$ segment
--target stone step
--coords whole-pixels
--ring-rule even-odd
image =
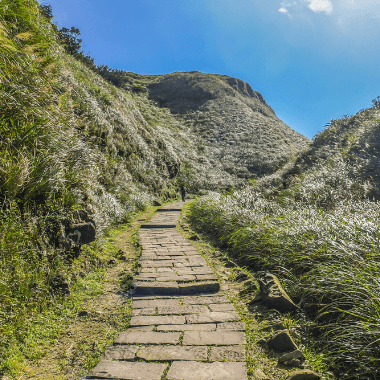
[[[166,295],[168,296],[173,295],[173,296],[193,294],[200,293],[214,293],[219,291],[220,287],[219,282],[215,281],[204,281],[185,283],[178,283],[175,281],[163,281],[159,282],[140,282],[136,288],[133,295],[137,297],[142,296],[162,296]]]
[[[131,362],[119,362],[103,360],[90,372],[87,378],[94,379],[94,378],[101,379],[109,379],[132,380],[140,379],[149,380],[161,380],[162,376],[168,365],[167,364],[155,363]]]

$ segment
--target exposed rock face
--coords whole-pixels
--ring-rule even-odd
[[[290,336],[287,330],[283,330],[278,333],[268,341],[268,346],[273,349],[277,351],[283,351],[281,352],[289,351],[293,351],[297,349],[296,345]]]
[[[222,75],[206,74],[198,72],[178,72],[156,77],[147,86],[150,98],[157,102],[158,106],[167,108],[177,117],[186,122],[202,138],[205,149],[205,155],[211,159],[223,163],[224,170],[244,178],[254,177],[266,173],[270,173],[286,162],[294,154],[308,146],[309,140],[289,127],[277,118],[273,110],[265,101],[261,94],[253,90],[249,84],[238,79]]]
[[[284,290],[281,285],[278,279],[275,275],[268,273],[263,277],[258,280],[260,287],[260,292],[264,303],[269,306],[283,312],[296,310],[297,306],[293,302]]]
[[[291,373],[288,378],[288,380],[320,380],[321,378],[319,375],[309,370],[300,370]]]

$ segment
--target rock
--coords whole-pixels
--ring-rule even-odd
[[[246,273],[240,270],[237,274],[235,280],[239,282],[245,281],[248,280],[248,277]]]
[[[263,302],[269,306],[283,312],[296,310],[297,306],[293,302],[284,290],[281,285],[277,277],[274,275],[267,273],[263,277],[258,280],[260,287],[260,291],[262,298]]]
[[[257,286],[256,285],[252,280],[249,279],[242,282],[241,283],[241,284],[243,288],[239,293],[241,295],[253,292],[257,290]]]
[[[265,374],[261,369],[256,369],[253,371],[253,375],[255,379],[260,380],[269,380],[269,377],[266,375]]]
[[[225,267],[229,268],[233,268],[237,266],[233,261],[228,260],[225,264]]]
[[[90,315],[90,313],[88,311],[84,310],[81,311],[77,313],[79,314],[76,314],[80,317],[84,317]]]
[[[288,379],[289,380],[320,380],[321,378],[320,376],[312,371],[308,370],[300,370],[292,372],[289,376]]]
[[[289,353],[287,353],[280,357],[278,360],[279,363],[283,363],[294,359],[304,359],[304,357],[303,353],[299,350],[296,350]]]
[[[96,229],[94,224],[92,223],[80,223],[78,224],[74,224],[70,229],[69,233],[67,234],[67,238],[73,241],[75,245],[79,245],[87,244],[95,240],[96,236]]]
[[[290,336],[288,331],[287,330],[283,330],[278,333],[268,341],[268,346],[273,349],[277,351],[293,351],[297,349],[297,347]]]
[[[299,359],[292,359],[291,361],[286,363],[287,366],[291,368],[303,368],[303,361]]]
[[[256,303],[262,301],[262,297],[261,293],[257,292],[259,293],[256,293],[254,297],[249,303],[250,307],[251,306]]]

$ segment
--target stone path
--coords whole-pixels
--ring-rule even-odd
[[[140,229],[139,236],[142,253],[140,260],[140,271],[137,279],[139,284],[133,296],[133,310],[129,329],[119,335],[112,346],[107,348],[100,363],[86,377],[91,379],[198,380],[247,380],[245,357],[245,328],[233,306],[219,288],[217,278],[195,247],[178,232],[174,229],[179,218],[183,203],[175,203],[159,209],[154,217]]]

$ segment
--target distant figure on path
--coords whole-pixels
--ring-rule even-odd
[[[186,191],[186,187],[185,189],[184,185],[181,185],[180,190],[181,192],[182,202],[185,202]]]

